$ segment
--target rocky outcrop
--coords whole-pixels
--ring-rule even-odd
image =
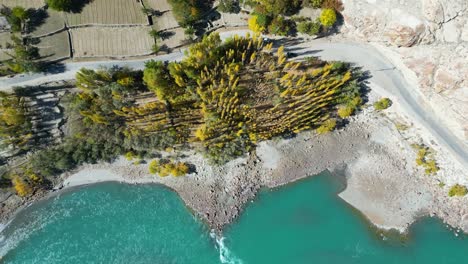
[[[466,15],[468,11],[468,1],[464,0],[443,1],[441,0],[418,0],[410,1],[388,0],[384,1],[368,0],[363,0],[351,1],[344,1],[345,9],[343,13],[345,24],[343,30],[345,32],[354,34],[367,41],[372,41],[383,42],[394,46],[403,47],[410,47],[419,44],[430,44],[435,42],[442,43],[456,43],[464,41],[468,41],[468,20]]]
[[[396,60],[403,62],[399,70],[415,76],[415,85],[424,99],[435,111],[442,122],[453,131],[455,135],[468,144],[468,1],[464,0],[414,0],[410,1],[390,0],[343,0],[345,9],[343,12],[344,24],[341,29],[342,36],[360,41],[374,43],[386,48]]]

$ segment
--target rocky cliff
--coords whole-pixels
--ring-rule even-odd
[[[441,121],[452,130],[454,134],[468,144],[468,0],[343,0],[344,6],[343,16],[344,24],[341,29],[341,33],[347,38],[351,38],[365,42],[370,42],[379,46],[394,60],[402,62],[399,69],[413,81],[421,96],[436,113]]]

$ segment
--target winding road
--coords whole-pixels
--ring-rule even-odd
[[[449,151],[464,167],[468,169],[468,147],[448,129],[444,125],[444,124],[418,94],[412,89],[398,69],[376,49],[369,45],[350,43],[334,43],[322,40],[309,41],[296,43],[285,43],[286,50],[293,52],[301,56],[319,56],[325,60],[337,60],[349,62],[361,66],[371,74],[370,82],[382,88],[396,98],[408,116],[427,130],[443,148]],[[113,61],[78,62],[66,63],[60,73],[44,73],[30,74],[0,79],[0,90],[8,90],[15,86],[31,86],[53,81],[68,80],[73,79],[77,71],[83,67],[94,69],[102,67],[125,66],[137,69],[144,69],[144,63],[149,59],[143,60]],[[184,56],[183,50],[169,54],[155,57],[152,59],[174,61],[181,60]],[[238,30],[220,33],[222,39],[235,35],[246,35],[247,30]]]

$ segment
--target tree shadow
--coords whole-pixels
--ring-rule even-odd
[[[164,40],[168,39],[176,34],[174,31],[163,31],[159,32],[159,37],[163,40]]]
[[[26,25],[26,29],[27,33],[30,33],[34,31],[39,27],[44,24],[46,20],[49,16],[46,10],[42,9],[35,9],[31,8],[27,10],[29,17],[29,19]]]
[[[65,72],[66,68],[65,64],[61,62],[47,62],[49,63],[44,63],[43,68],[43,72],[46,74],[56,74]]]

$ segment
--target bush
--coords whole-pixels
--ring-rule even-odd
[[[160,169],[160,165],[158,160],[154,160],[149,163],[149,172],[152,174],[157,174]]]
[[[32,190],[28,183],[23,180],[18,176],[14,176],[12,182],[15,189],[15,190],[19,196],[24,197],[29,195],[32,191]]]
[[[324,9],[321,13],[321,14],[319,18],[321,24],[325,27],[329,27],[333,26],[336,22],[337,18],[336,13],[334,9]]]
[[[325,134],[332,131],[336,126],[336,120],[334,119],[329,119],[325,121],[324,121],[321,126],[316,129],[316,132],[319,134]]]
[[[186,175],[189,171],[189,166],[185,163],[181,162],[175,163],[170,161],[164,160],[160,161],[158,160],[154,160],[150,162],[149,167],[149,171],[152,175],[157,173],[160,177],[165,177],[171,175],[175,177],[178,177]]]
[[[337,112],[339,117],[344,118],[351,116],[354,113],[355,109],[354,107],[350,106],[340,106]]]
[[[448,193],[449,197],[458,196],[465,196],[468,192],[468,191],[467,187],[463,186],[464,185],[454,184],[450,189]]]
[[[388,98],[383,98],[378,101],[374,103],[374,108],[379,111],[382,110],[386,109],[391,106],[392,103],[390,99]]]
[[[249,29],[253,31],[253,32],[260,33],[264,31],[265,29],[265,27],[259,24],[259,17],[257,15],[253,15],[249,18],[248,23],[248,25]]]
[[[318,35],[320,32],[321,27],[320,23],[311,21],[305,21],[297,24],[297,31],[301,33],[306,34],[313,36],[314,35]]]
[[[286,36],[289,32],[291,30],[289,21],[284,19],[282,16],[279,16],[277,17],[271,21],[271,23],[268,27],[268,32],[272,34],[283,36]]]

